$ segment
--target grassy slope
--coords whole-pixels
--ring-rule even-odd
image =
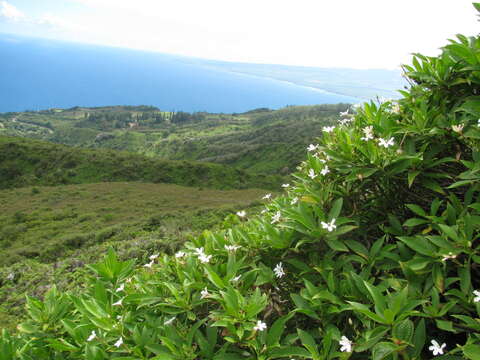
[[[145,111],[129,110],[123,107],[113,107],[97,109],[79,109],[54,112],[4,114],[0,119],[5,127],[0,133],[44,139],[59,143],[83,147],[106,148],[131,151],[153,157],[159,156],[166,159],[207,161],[227,164],[261,173],[274,173],[283,169],[290,173],[305,156],[305,147],[320,135],[322,127],[337,120],[339,111],[346,111],[346,105],[338,105],[302,106],[293,106],[274,111],[253,111],[241,114],[203,114],[204,118],[199,121],[180,124],[156,123],[152,118],[161,111]],[[84,119],[90,114],[127,117],[129,119],[139,119],[139,127],[131,129],[124,123],[114,120],[89,122]]]
[[[119,181],[138,181],[160,183],[172,183],[189,186],[197,186],[223,189],[246,188],[270,188],[279,183],[280,179],[261,175],[254,176],[240,170],[216,164],[161,160],[133,154],[108,150],[88,150],[68,147],[35,140],[0,136],[0,188],[6,188],[33,185],[45,185],[72,184]]]
[[[238,209],[249,208],[248,213],[254,211],[265,191],[258,189],[219,191],[164,184],[128,183],[100,183],[96,184],[66,185],[51,187],[27,187],[19,189],[0,190],[0,327],[13,327],[23,312],[24,294],[40,296],[52,282],[65,289],[81,286],[85,272],[84,265],[99,260],[109,246],[115,247],[123,258],[146,258],[146,254],[156,251],[171,252],[191,235],[220,224]],[[236,217],[231,215],[231,221],[239,221]]]

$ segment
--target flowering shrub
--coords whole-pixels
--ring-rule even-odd
[[[93,275],[82,294],[61,294],[53,287],[43,301],[27,298],[28,320],[18,326],[19,334],[10,335],[5,330],[0,338],[0,352],[2,359],[283,359],[423,359],[437,356],[447,359],[480,359],[480,241],[480,142],[480,38],[459,36],[436,57],[416,55],[411,66],[403,67],[411,85],[399,101],[372,102],[343,113],[338,125],[325,128],[321,143],[309,145],[306,159],[281,197],[264,196],[265,210],[261,216],[251,218],[243,212],[236,215],[243,220],[225,231],[207,232],[185,244],[184,248],[173,255],[152,255],[146,265],[119,261],[112,250],[101,263],[91,266]]]

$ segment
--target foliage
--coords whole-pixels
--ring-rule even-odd
[[[21,138],[0,136],[0,189],[33,185],[81,184],[86,183],[122,181],[136,181],[160,183],[170,183],[187,186],[197,186],[221,189],[275,188],[281,180],[278,176],[253,175],[244,171],[217,164],[203,163],[187,161],[173,161],[150,158],[136,154],[106,150],[93,150],[73,148],[41,141]]]
[[[176,255],[154,254],[137,268],[110,251],[103,261],[92,267],[93,275],[83,293],[60,293],[53,287],[43,300],[26,299],[30,319],[18,326],[19,334],[4,333],[0,341],[7,358],[36,359],[290,359],[422,359],[440,355],[444,359],[478,359],[480,352],[480,291],[479,275],[480,256],[479,137],[480,98],[477,94],[480,83],[480,38],[460,36],[444,48],[438,57],[415,56],[412,66],[403,68],[412,85],[398,102],[369,103],[347,113],[337,126],[324,128],[325,134],[320,144],[309,146],[309,153],[292,185],[286,186],[286,195],[267,202],[264,214],[220,231],[208,231],[186,243]]]
[[[31,137],[69,145],[92,148],[106,148],[127,151],[174,160],[188,160],[212,162],[230,165],[259,173],[290,173],[303,160],[305,147],[313,141],[323,126],[335,120],[339,111],[347,110],[347,104],[335,105],[291,106],[278,110],[258,109],[239,114],[222,114],[200,113],[189,114],[184,112],[171,113],[149,108],[108,107],[102,108],[76,108],[65,110],[17,113],[3,116],[3,132],[8,135]]]

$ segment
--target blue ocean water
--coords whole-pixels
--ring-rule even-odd
[[[239,74],[204,66],[200,61],[190,62],[187,58],[157,53],[22,37],[5,34],[0,34],[0,112],[65,108],[77,106],[136,105],[152,105],[166,111],[179,110],[183,111],[234,112],[241,112],[261,107],[266,107],[274,109],[288,105],[303,105],[329,103],[351,103],[359,101],[354,98],[320,91],[272,79]]]

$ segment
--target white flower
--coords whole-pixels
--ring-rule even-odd
[[[158,258],[159,254],[153,254],[148,258],[151,260],[156,260],[154,259]]]
[[[460,124],[458,125],[452,125],[452,129],[454,132],[461,133],[464,127],[464,124]]]
[[[362,139],[360,140],[369,141],[367,140],[372,140],[374,137],[373,130],[373,126],[368,126],[362,129],[363,133],[364,131],[365,136],[360,138]]]
[[[391,138],[387,140],[382,138],[378,139],[379,143],[379,145],[384,147],[387,148],[394,145],[394,139],[392,136]]]
[[[392,112],[398,114],[400,111],[400,107],[398,103],[394,104],[392,106]]]
[[[240,248],[241,248],[241,246],[235,245],[225,245],[225,249],[230,252],[234,252]]]
[[[267,209],[263,209],[261,212],[261,214],[264,214],[268,212],[268,210]]]
[[[477,124],[478,127],[480,127],[480,119],[478,119]]]
[[[269,193],[262,197],[263,200],[267,200],[271,198],[272,194],[270,193]]]
[[[442,257],[442,261],[446,262],[445,261],[450,259],[454,259],[458,256],[456,255],[455,255],[451,252],[450,252],[446,255],[444,255],[443,259]]]
[[[337,220],[333,219],[332,219],[330,223],[321,222],[322,228],[328,230],[330,232],[336,229],[335,221]]]
[[[169,319],[164,322],[164,325],[170,325],[174,321],[176,317],[175,316]]]
[[[307,148],[307,150],[311,152],[316,150],[318,148],[318,144],[316,145],[310,144]]]
[[[204,248],[202,247],[198,248],[194,248],[196,249],[194,250],[197,256],[205,255],[204,254]]]
[[[309,177],[313,180],[317,175],[316,175],[314,170],[313,169],[309,169],[308,176]]]
[[[275,266],[274,270],[273,270],[277,278],[280,278],[284,276],[285,274],[282,263],[282,261]]]
[[[480,302],[480,291],[476,290],[474,290],[473,293],[476,297],[472,300],[475,302]]]
[[[182,251],[178,251],[175,255],[175,258],[181,258],[185,256],[186,254],[186,253]]]
[[[122,283],[116,290],[116,292],[119,292],[124,290],[125,285]]]
[[[201,299],[203,299],[207,297],[208,295],[209,297],[209,293],[207,287],[205,287],[201,292]]]
[[[342,112],[339,113],[340,117],[344,117],[349,115],[349,109],[346,110],[348,111]]]
[[[444,343],[440,346],[438,342],[435,340],[431,340],[431,344],[432,344],[429,348],[430,352],[431,350],[434,356],[439,355],[443,355],[444,353],[443,349],[446,347],[446,344]]]
[[[281,185],[283,189],[284,188],[287,188],[291,185],[287,183],[286,183]]]
[[[231,279],[232,282],[238,282],[241,277],[241,275],[239,275]]]
[[[13,272],[11,272],[7,275],[6,279],[10,281],[14,280],[15,278],[15,273]]]
[[[325,132],[329,133],[333,131],[335,128],[335,126],[324,126],[322,130]]]
[[[116,302],[111,305],[113,306],[121,306],[122,304],[123,299],[121,299]]]
[[[118,348],[123,344],[123,340],[121,336],[114,345],[114,346]]]
[[[321,170],[320,174],[324,176],[331,171],[329,170],[328,166],[326,166]]]
[[[276,215],[273,215],[271,220],[271,224],[273,224],[279,221],[281,216],[281,212],[279,211],[278,211],[274,214]]]
[[[264,331],[267,327],[266,323],[265,323],[260,320],[258,320],[256,326],[252,329],[259,331]]]
[[[96,338],[96,336],[97,336],[95,331],[93,330],[90,335],[87,339],[87,342],[89,342]]]
[[[294,197],[291,201],[290,203],[291,205],[295,205],[298,201],[299,200],[298,197]]]
[[[242,210],[242,211],[237,212],[236,215],[242,218],[246,216],[246,212]]]
[[[147,268],[151,268],[154,263],[154,260],[152,260],[152,261],[144,265],[143,266]]]
[[[209,263],[211,258],[212,258],[212,255],[201,254],[200,256],[199,254],[199,259],[201,263]]]
[[[346,336],[342,336],[340,342],[339,340],[339,345],[341,345],[340,351],[343,352],[348,352],[348,353],[352,352],[352,343]]]

